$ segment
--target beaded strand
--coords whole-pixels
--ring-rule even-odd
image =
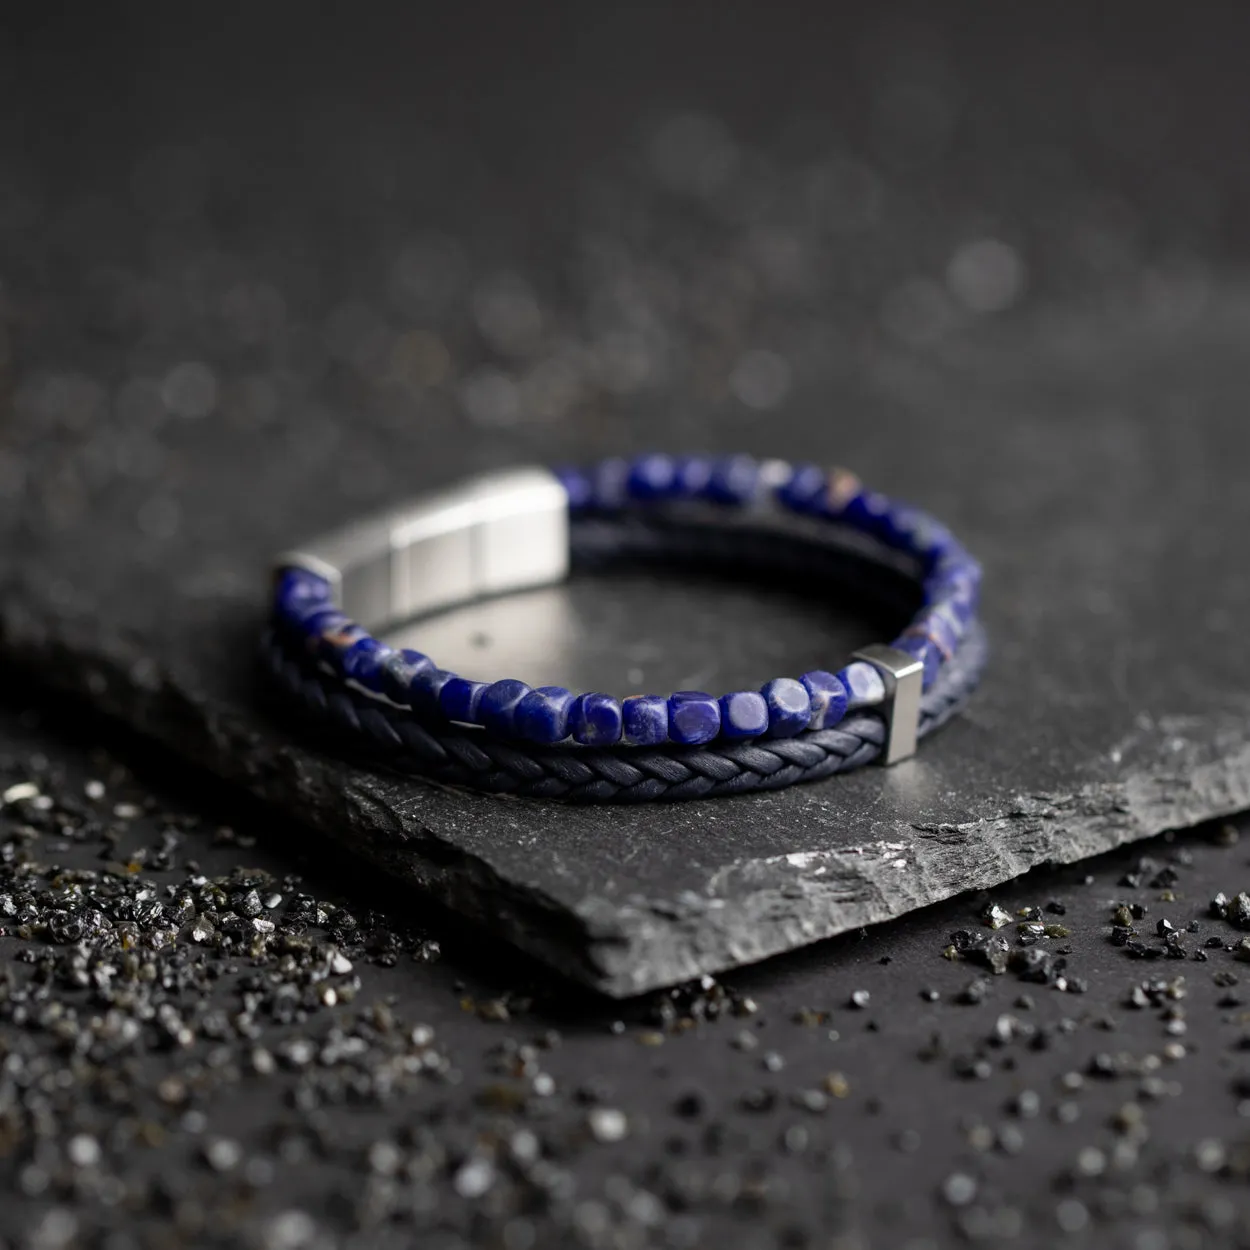
[[[783,738],[835,726],[850,712],[883,704],[887,694],[882,675],[872,664],[857,660],[835,672],[814,670],[796,678],[776,677],[757,691],[735,691],[718,697],[698,690],[617,699],[604,693],[577,694],[558,686],[533,687],[512,678],[485,684],[442,669],[421,651],[388,648],[334,605],[332,584],[309,569],[290,566],[277,571],[272,615],[277,631],[355,689],[421,715],[480,727],[493,735],[547,745],[571,740],[584,746],[697,744],[758,738]],[[701,502],[741,510],[770,506],[851,529],[919,563],[923,605],[892,646],[921,662],[926,692],[957,648],[977,613],[981,568],[947,528],[923,512],[863,487],[852,473],[740,456],[717,457],[650,454],[631,459],[609,459],[589,468],[556,470],[568,497],[570,516],[611,515],[648,505]]]

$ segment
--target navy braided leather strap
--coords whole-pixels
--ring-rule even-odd
[[[987,644],[975,615],[980,569],[944,529],[921,514],[865,491],[848,475],[749,460],[647,457],[556,477],[527,470],[478,482],[386,517],[373,519],[278,561],[273,619],[262,651],[265,670],[287,705],[352,753],[441,782],[509,794],[587,802],[630,802],[726,795],[814,780],[879,759],[899,759],[967,702],[984,666]],[[820,670],[716,698],[698,691],[618,700],[506,680],[486,685],[440,670],[424,654],[387,648],[348,615],[349,610],[385,625],[474,597],[558,580],[572,567],[607,566],[631,559],[802,579],[802,585],[855,593],[868,608],[912,622],[893,646],[866,649],[837,674]]]

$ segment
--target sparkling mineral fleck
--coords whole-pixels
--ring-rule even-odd
[[[626,1137],[628,1130],[628,1120],[623,1111],[608,1107],[595,1107],[588,1112],[587,1120],[590,1131],[595,1140],[604,1143],[618,1142]]]

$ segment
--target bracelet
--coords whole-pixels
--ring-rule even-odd
[[[264,650],[267,670],[315,719],[402,768],[495,791],[599,801],[689,797],[779,786],[830,774],[878,758],[890,764],[913,754],[918,740],[965,703],[983,668],[986,641],[976,618],[981,568],[945,527],[923,513],[864,488],[851,473],[749,458],[651,455],[579,469],[521,469],[490,475],[354,525],[281,556],[276,562],[272,619]],[[371,632],[478,598],[562,581],[572,566],[625,558],[724,563],[735,571],[785,569],[875,594],[919,589],[920,608],[894,643],[858,650],[843,668],[772,679],[759,690],[714,695],[694,690],[624,698],[506,680],[486,684],[446,671],[421,652],[388,648]]]

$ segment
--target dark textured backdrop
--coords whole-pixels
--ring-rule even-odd
[[[1250,672],[1238,637],[1245,612],[1246,197],[1243,7],[1046,6],[693,5],[667,9],[240,6],[191,14],[154,6],[34,7],[5,16],[0,82],[0,306],[5,364],[0,509],[7,554],[0,623],[9,662],[68,687],[353,842],[572,973],[618,993],[752,958],[1016,872],[1244,805]],[[318,522],[474,467],[651,445],[733,447],[842,460],[950,518],[988,560],[996,662],[982,700],[912,768],[740,805],[577,816],[435,793],[325,766],[256,716],[247,661],[265,555]],[[628,1071],[609,1093],[561,1088],[561,1131],[539,1131],[546,1172],[508,1134],[542,1113],[476,1080],[442,1112],[467,1128],[440,1141],[439,1104],[406,1084],[394,1119],[433,1132],[378,1160],[362,1211],[333,1142],[348,1081],[250,1085],[251,1008],[224,978],[220,1018],[198,1019],[199,980],[168,988],[193,1029],[205,1108],[234,1073],[252,1113],[210,1129],[266,1156],[281,1178],[252,1215],[246,1198],[212,1234],[309,1245],[367,1220],[485,1244],[692,1244],[732,1220],[747,1244],[916,1244],[944,1234],[1047,1244],[1059,1231],[1145,1250],[1240,1235],[1239,1076],[1228,1051],[1240,1031],[1232,929],[1200,970],[1190,1024],[1171,970],[1105,944],[1112,904],[1131,890],[1188,924],[1217,888],[1240,889],[1245,855],[1226,846],[1185,879],[1116,859],[1097,871],[1070,940],[1090,971],[1066,982],[1056,933],[1016,952],[1043,950],[1041,1033],[984,1017],[946,1050],[914,994],[951,973],[938,954],[949,928],[979,926],[969,899],[872,939],[893,968],[871,1001],[895,1004],[897,1046],[866,1044],[848,1081],[866,1118],[894,1105],[897,1157],[857,1118],[838,1120],[811,1153],[783,1116],[844,1095],[835,1071],[764,1093],[791,1056],[721,1071],[715,1035],[679,1036],[660,1065],[623,1064],[616,1039],[587,1027],[586,1072]],[[114,1005],[105,1036],[63,1084],[46,1071],[67,1039],[55,1015],[32,1014],[21,974],[6,992],[0,1136],[22,1236],[52,1246],[126,1220],[109,1194],[200,1241],[241,1160],[228,1149],[181,1153],[162,1194],[125,1171],[128,1143],[205,1131],[177,1097],[140,1133],[152,1065],[133,1062],[110,1084],[109,1047],[170,1044],[123,1023],[149,1000],[97,985],[82,1013]],[[707,683],[754,680],[857,640],[861,623],[739,590],[633,583],[535,600],[529,608],[596,682],[675,686],[712,654]],[[852,992],[850,938],[749,975],[783,1015],[836,1009]],[[42,893],[17,944],[47,942],[68,964],[32,963],[40,1001],[81,994],[68,945],[77,931]],[[618,1103],[658,1128],[605,1167],[572,1128],[594,1101]],[[1021,1090],[1009,1044],[1052,1049],[1037,1071],[1045,1114],[1023,1144],[996,1125]],[[484,666],[542,663],[497,619],[463,617],[446,632]],[[285,1096],[312,1122],[334,1184],[314,1187],[272,1130]],[[404,1018],[455,1012],[452,981],[403,963]],[[677,1089],[713,1071],[722,1127],[675,1132]],[[235,920],[190,928],[170,958],[237,959]],[[275,942],[257,967],[324,1007],[320,974],[283,967]],[[57,829],[27,870],[41,892],[64,890]],[[369,1033],[358,1096],[387,1101],[387,1068]],[[91,929],[109,977],[136,978],[117,936]],[[505,1032],[520,1041],[556,1018],[543,993]],[[492,1008],[460,1023],[474,1056],[491,1048]],[[16,791],[9,847],[28,846],[29,799]],[[1011,896],[1012,906],[1060,894],[1081,872]],[[6,784],[22,785],[44,765],[19,748]],[[652,590],[664,609],[644,630],[627,614]],[[908,1173],[914,1197],[890,1226],[889,1200]],[[1166,959],[1152,909],[1137,938]],[[1148,1012],[1118,1010],[1143,975]],[[148,917],[141,940],[161,950],[162,919]],[[620,1122],[599,1116],[584,1131],[610,1140]],[[505,1048],[504,1073],[532,1071]]]

